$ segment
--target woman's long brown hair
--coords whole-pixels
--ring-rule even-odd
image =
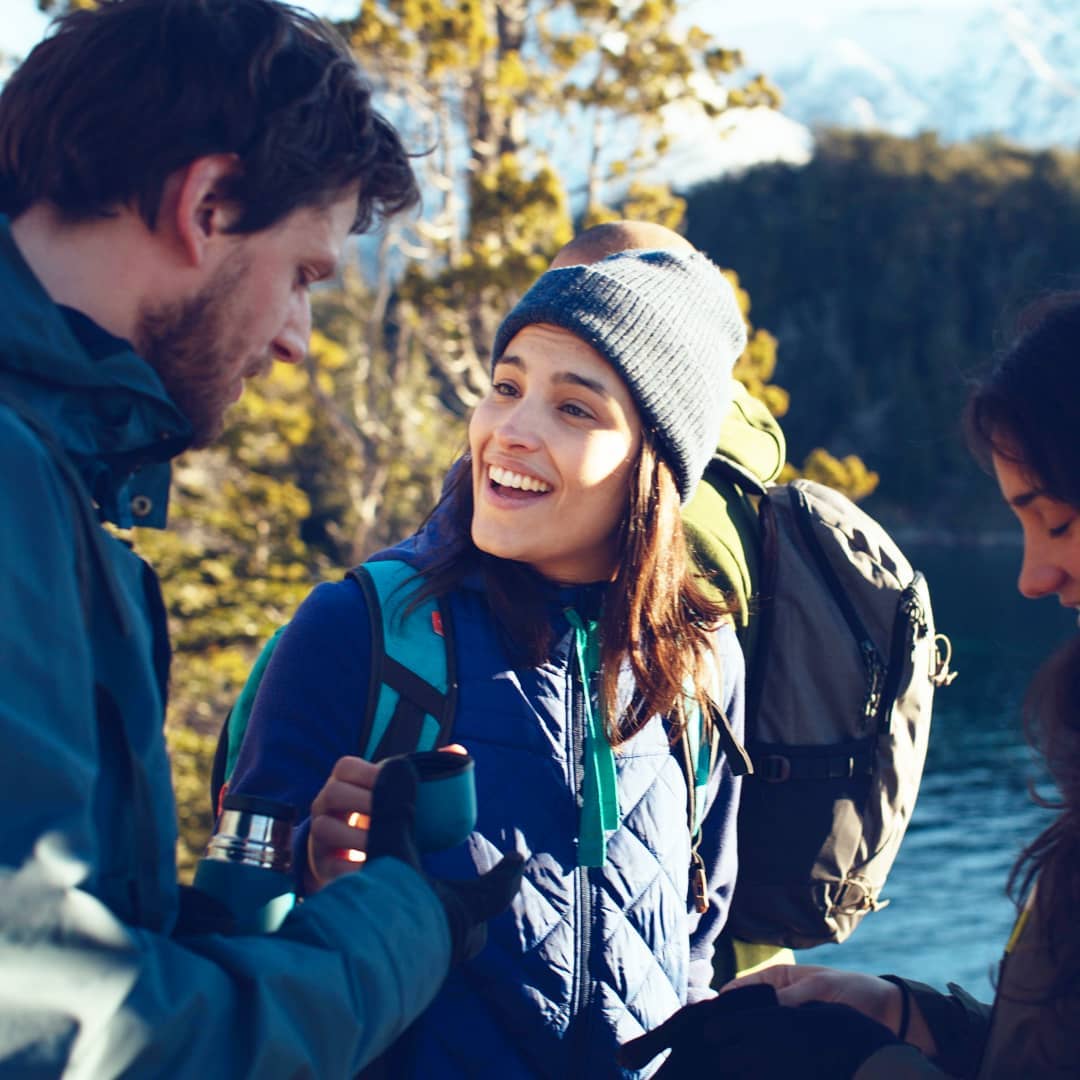
[[[627,508],[618,529],[617,568],[605,595],[600,622],[601,658],[601,703],[612,746],[630,738],[654,713],[669,717],[673,740],[684,722],[684,705],[688,692],[704,707],[719,694],[719,670],[712,662],[711,633],[734,610],[732,602],[705,584],[691,558],[682,527],[680,497],[672,472],[659,455],[654,438],[646,431],[631,479]],[[489,607],[516,659],[529,666],[542,663],[551,644],[550,584],[528,565],[481,552],[470,538],[473,507],[471,465],[467,459],[456,466],[437,510],[448,531],[441,553],[423,574],[426,580],[412,603],[426,596],[444,596],[458,586],[469,573],[482,573]],[[634,703],[615,716],[619,675],[625,662],[630,666],[636,689]]]
[[[1054,970],[1046,985],[1045,1003],[1052,1013],[1056,1005],[1064,1009],[1080,995],[1080,931],[1076,917],[1080,908],[1080,635],[1063,645],[1044,663],[1034,678],[1024,701],[1025,735],[1044,761],[1058,792],[1058,798],[1046,798],[1032,785],[1031,796],[1038,805],[1059,811],[1055,820],[1023,851],[1011,873],[1007,889],[1019,906],[1037,878],[1036,906],[1048,956],[1054,957]],[[1047,1018],[1046,1028],[1060,1026],[1060,1021]]]

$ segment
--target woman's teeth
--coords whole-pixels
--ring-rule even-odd
[[[538,479],[521,474],[494,465],[489,467],[489,479],[494,483],[500,486],[513,488],[528,492],[545,493],[551,491],[551,486]]]

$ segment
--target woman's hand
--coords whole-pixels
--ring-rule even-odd
[[[307,848],[307,864],[305,876],[305,890],[309,895],[336,878],[359,869],[365,860],[371,820],[372,794],[382,763],[375,764],[356,756],[342,756],[335,764],[328,779],[312,803]],[[465,748],[457,743],[440,748],[444,752],[466,754]]]
[[[902,991],[894,984],[874,976],[838,970],[823,966],[795,964],[770,966],[752,974],[733,980],[720,989],[722,993],[747,986],[765,984],[775,988],[779,1004],[787,1006],[798,1006],[810,1001],[829,1002],[849,1005],[897,1033],[902,1013]]]
[[[864,1062],[882,1048],[898,1042],[891,1030],[845,1004],[811,1001],[795,1007],[781,1005],[773,986],[762,982],[737,988],[681,1009],[657,1028],[621,1046],[616,1057],[625,1068],[641,1069],[663,1050],[671,1051],[655,1075],[658,1080],[699,1080],[704,1075],[716,1080],[788,1080],[795,1076],[810,1080],[851,1080]]]
[[[797,964],[793,965],[775,965],[731,981],[720,989],[721,994],[747,986],[768,985],[775,989],[779,1003],[786,1006],[797,1006],[813,1001],[848,1005],[898,1034],[903,1014],[903,991],[893,983],[875,976],[838,970],[823,966]],[[910,1014],[905,1039],[931,1057],[936,1056],[936,1046],[917,1003],[910,999]]]
[[[372,793],[381,766],[353,756],[343,756],[336,762],[326,783],[312,802],[307,848],[306,891],[311,894],[330,881],[358,869],[365,860],[372,802]]]

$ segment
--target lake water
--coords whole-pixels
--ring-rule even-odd
[[[943,990],[947,981],[957,982],[984,1001],[992,996],[991,981],[1016,912],[1003,890],[1011,867],[1020,850],[1050,821],[1053,814],[1034,805],[1028,794],[1028,782],[1040,773],[1020,731],[1020,704],[1026,684],[1044,656],[1076,630],[1075,615],[1061,609],[1055,600],[1026,601],[1015,590],[1020,548],[907,548],[908,555],[929,581],[938,630],[949,634],[953,644],[953,669],[960,673],[953,686],[937,691],[926,770],[915,814],[882,896],[892,901],[886,909],[869,915],[846,943],[799,952],[799,960],[873,973],[893,972],[918,978]]]

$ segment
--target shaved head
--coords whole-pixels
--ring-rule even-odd
[[[662,250],[695,252],[694,246],[682,236],[667,227],[650,222],[625,220],[597,225],[578,235],[558,252],[551,263],[550,269],[558,269],[566,266],[591,264],[618,252],[633,250]]]

